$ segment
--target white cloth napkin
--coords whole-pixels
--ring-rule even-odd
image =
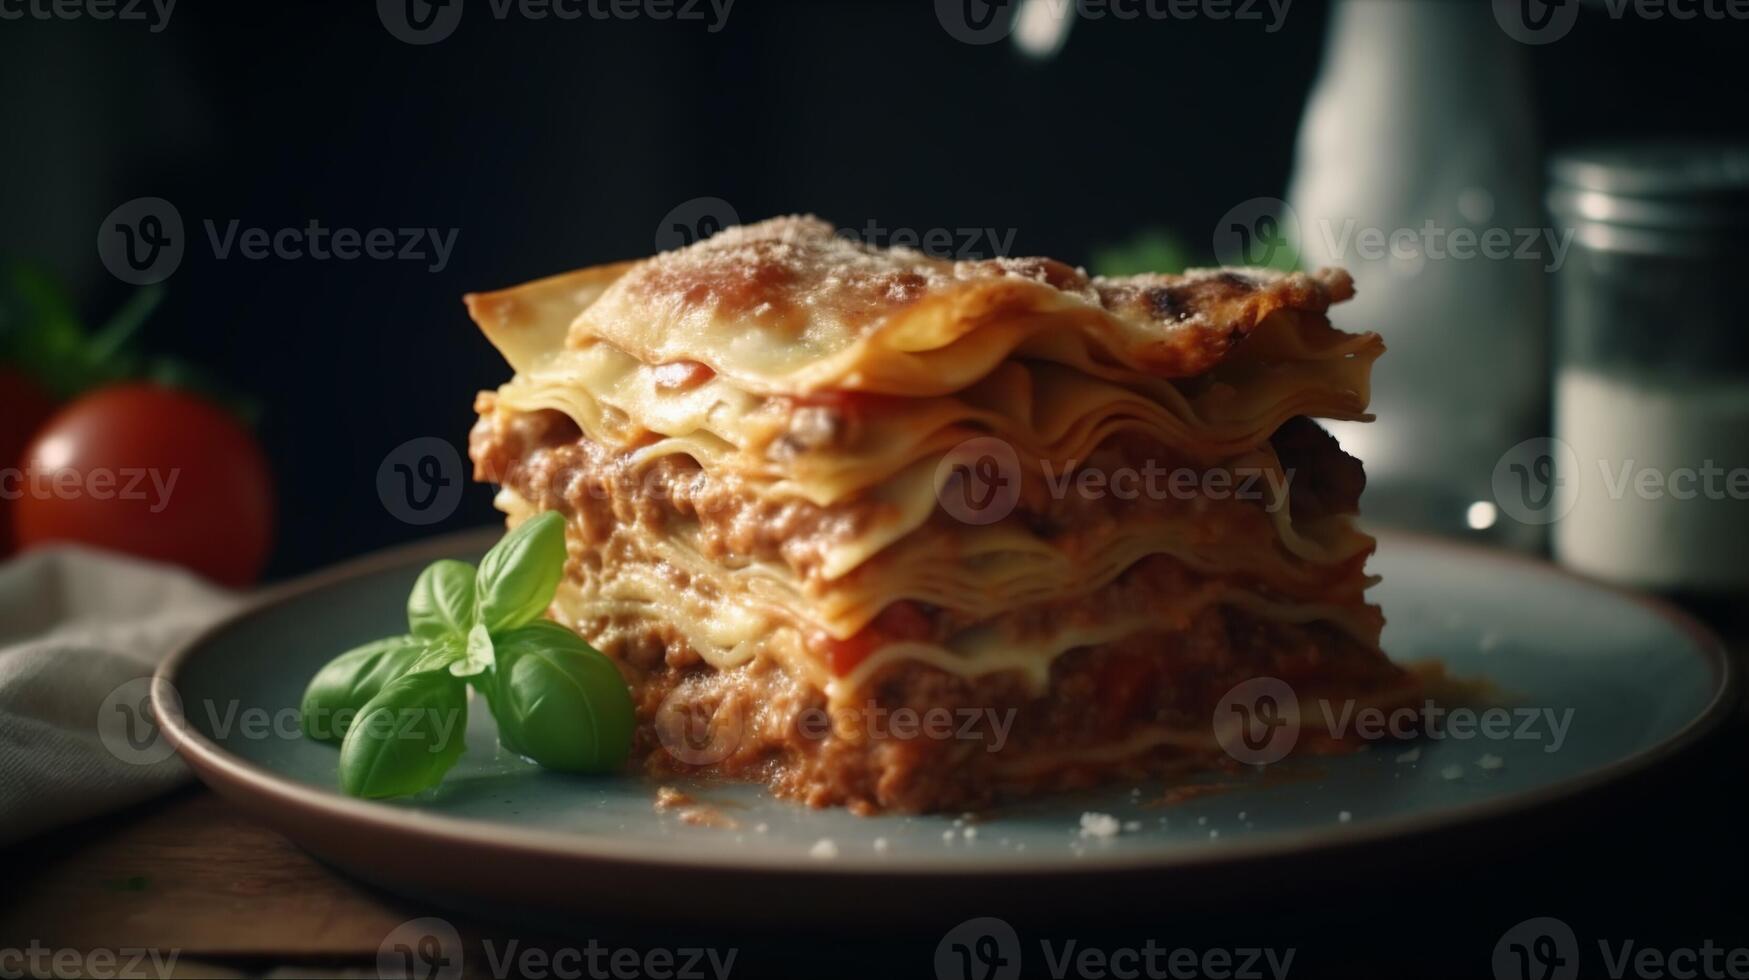
[[[184,570],[107,553],[70,547],[33,551],[0,566],[0,845],[161,794],[189,777],[187,770],[141,711],[155,666],[177,645],[236,606],[241,598],[204,582]]]

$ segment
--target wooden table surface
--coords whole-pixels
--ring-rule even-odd
[[[181,950],[178,973],[193,976],[244,976],[267,972],[273,965],[296,964],[298,975],[349,967],[375,976],[375,954],[387,934],[415,913],[330,871],[276,833],[250,821],[227,802],[203,788],[191,787],[141,807],[33,841],[13,856],[8,900],[0,908],[0,937],[26,937],[52,949],[144,948]]]

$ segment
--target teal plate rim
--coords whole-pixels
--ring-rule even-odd
[[[1670,623],[1689,638],[1710,672],[1712,696],[1701,710],[1665,739],[1589,771],[1505,796],[1449,806],[1431,812],[1238,838],[1161,852],[1084,853],[1069,861],[1017,854],[995,866],[944,865],[844,854],[829,862],[734,852],[676,855],[656,843],[585,830],[560,832],[516,826],[505,822],[446,816],[352,798],[287,778],[233,754],[197,731],[172,696],[179,673],[211,642],[281,604],[359,577],[453,554],[485,550],[502,532],[496,528],[450,534],[373,553],[271,588],[227,618],[194,635],[161,663],[152,680],[153,711],[169,742],[207,785],[259,813],[272,812],[281,818],[267,821],[295,840],[350,828],[377,837],[421,838],[433,845],[533,859],[557,859],[653,868],[801,877],[962,878],[1128,873],[1197,868],[1388,842],[1522,813],[1574,797],[1641,772],[1682,751],[1718,726],[1734,705],[1738,679],[1721,640],[1693,617],[1661,600],[1581,576],[1535,558],[1413,532],[1380,530],[1379,537],[1457,553],[1476,561],[1508,564],[1570,581],[1629,602]]]

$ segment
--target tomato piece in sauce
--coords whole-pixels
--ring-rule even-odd
[[[854,670],[876,649],[897,642],[926,640],[934,634],[935,621],[924,604],[910,600],[900,600],[885,607],[868,626],[846,639],[841,640],[827,636],[820,644],[829,668],[835,676],[843,676]]]

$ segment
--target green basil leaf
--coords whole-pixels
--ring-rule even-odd
[[[450,636],[466,636],[475,622],[475,568],[468,563],[446,559],[429,564],[419,576],[409,597],[407,611],[410,632],[416,636],[431,638]]]
[[[410,794],[436,785],[459,758],[465,746],[467,710],[466,684],[442,669],[408,674],[391,681],[367,703],[345,736],[340,755],[339,773],[342,790],[355,797],[380,798]]]
[[[507,716],[500,706],[501,701],[498,671],[495,666],[479,674],[470,676],[466,680],[486,699],[488,710],[495,719]],[[497,734],[499,743],[519,755],[526,755],[515,741],[514,733],[499,725]]]
[[[629,753],[636,721],[628,686],[613,663],[564,626],[542,620],[496,636],[495,698],[489,699],[498,724],[501,743],[547,768],[570,772],[606,773],[621,770]]]
[[[466,642],[464,637],[447,636],[437,639],[425,640],[426,650],[405,673],[421,672],[448,668],[452,664],[465,658],[466,654]]]
[[[325,665],[311,680],[301,701],[301,725],[306,735],[318,741],[339,742],[358,713],[388,682],[412,670],[419,661],[430,653],[425,642],[413,636],[398,636],[375,641],[347,651]]]
[[[489,669],[494,664],[494,642],[483,623],[476,623],[467,635],[464,655],[447,666],[453,676],[465,678],[475,676]]]
[[[484,623],[489,631],[495,634],[522,626],[540,615],[551,602],[562,573],[566,556],[563,516],[549,511],[528,519],[510,532],[483,557],[479,568],[477,586],[479,612],[475,622]]]

